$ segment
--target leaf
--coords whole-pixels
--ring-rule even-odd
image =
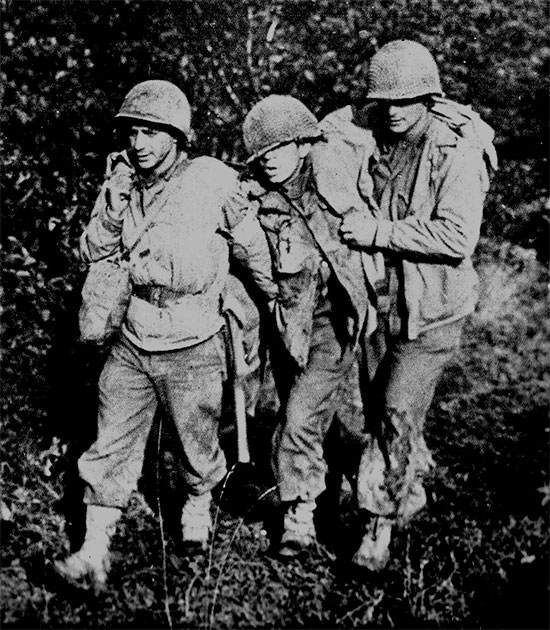
[[[521,564],[530,564],[536,560],[536,556],[534,555],[523,555],[520,561]]]
[[[545,506],[550,503],[550,485],[546,484],[539,488],[537,488],[537,492],[541,493],[543,495],[541,501],[541,506]]]
[[[21,123],[25,125],[29,123],[31,119],[29,115],[25,112],[22,110],[18,108],[17,107],[14,111],[15,114]]]
[[[6,503],[2,500],[0,503],[0,510],[1,520],[6,521],[11,521],[12,519],[12,513],[10,509]]]

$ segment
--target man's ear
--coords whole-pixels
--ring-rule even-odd
[[[298,154],[300,158],[300,159],[304,159],[309,153],[311,149],[311,143],[307,142],[303,143],[298,144]]]

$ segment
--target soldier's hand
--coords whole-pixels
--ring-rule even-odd
[[[351,245],[359,247],[371,247],[374,243],[378,224],[377,220],[368,217],[359,213],[350,213],[343,218],[340,228],[340,234],[343,241]]]
[[[106,199],[112,219],[116,219],[120,220],[129,203],[133,180],[131,171],[126,169],[117,169],[109,178],[107,182],[105,191]]]

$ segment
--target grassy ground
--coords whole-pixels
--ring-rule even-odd
[[[96,598],[89,593],[67,590],[51,578],[51,561],[69,551],[63,511],[79,506],[77,499],[62,495],[70,477],[66,466],[75,460],[63,441],[56,438],[44,445],[23,422],[6,423],[4,434],[1,593],[3,626],[25,628],[161,628],[349,628],[356,627],[439,628],[548,628],[548,394],[546,385],[549,348],[546,273],[529,250],[505,246],[497,249],[484,242],[477,260],[483,287],[480,308],[468,324],[461,353],[444,375],[429,417],[427,438],[439,466],[428,482],[431,504],[413,523],[397,532],[393,541],[391,565],[378,577],[352,571],[346,560],[357,541],[356,517],[351,496],[341,492],[340,518],[333,506],[320,520],[322,542],[305,561],[284,564],[271,557],[264,519],[273,511],[273,492],[261,467],[235,468],[219,494],[214,541],[206,557],[190,558],[180,555],[174,531],[178,508],[177,480],[168,452],[159,471],[152,457],[144,487],[148,502],[136,495],[114,538],[115,562],[109,589]],[[253,428],[257,450],[266,445],[274,422],[268,413]],[[26,399],[22,380],[17,394],[28,418],[34,411]],[[69,533],[78,535],[76,516]]]

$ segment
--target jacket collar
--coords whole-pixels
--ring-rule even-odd
[[[294,202],[302,199],[306,192],[315,192],[313,172],[311,161],[307,155],[302,167],[296,176],[289,182],[283,185],[270,185],[269,183],[261,182],[248,172],[244,179],[247,183],[248,191],[248,195],[250,199],[259,201],[260,205],[259,213],[266,212],[274,212],[282,214],[292,214],[292,209],[285,197]]]
[[[282,191],[292,200],[297,200],[303,197],[304,193],[311,188],[311,183],[313,180],[313,171],[311,161],[307,158],[310,156],[306,156],[299,171],[292,179],[281,186]]]
[[[183,167],[187,166],[189,162],[188,157],[186,152],[180,150],[177,154],[173,162],[164,169],[152,173],[146,176],[138,173],[138,180],[141,186],[148,189],[158,182],[169,181],[175,173]]]

